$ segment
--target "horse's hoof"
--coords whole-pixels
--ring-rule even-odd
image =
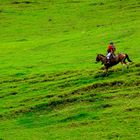
[[[103,77],[107,77],[108,75],[109,74],[105,73],[101,76]]]

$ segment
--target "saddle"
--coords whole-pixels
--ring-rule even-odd
[[[110,59],[115,59],[116,57],[116,56],[113,52],[110,56]]]
[[[107,59],[107,64],[111,64],[113,61],[114,60],[118,57],[116,55],[112,53],[110,56],[110,59]]]

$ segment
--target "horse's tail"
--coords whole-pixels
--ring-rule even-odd
[[[126,59],[130,62],[132,62],[129,57],[128,54],[124,54],[126,55]]]

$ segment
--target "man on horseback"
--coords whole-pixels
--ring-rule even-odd
[[[109,63],[110,63],[111,59],[112,58],[115,58],[115,54],[113,53],[117,50],[116,49],[113,42],[110,42],[109,46],[108,44],[107,53],[108,53],[107,56],[106,56],[108,61],[106,62]],[[111,56],[112,56],[112,57],[111,57]]]

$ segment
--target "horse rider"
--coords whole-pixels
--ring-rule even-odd
[[[117,50],[116,49],[113,42],[110,42],[109,46],[108,44],[107,53],[108,53],[107,56],[106,56],[108,61],[106,62],[110,63],[111,58],[111,54],[113,58],[115,58],[115,54],[113,53]]]

